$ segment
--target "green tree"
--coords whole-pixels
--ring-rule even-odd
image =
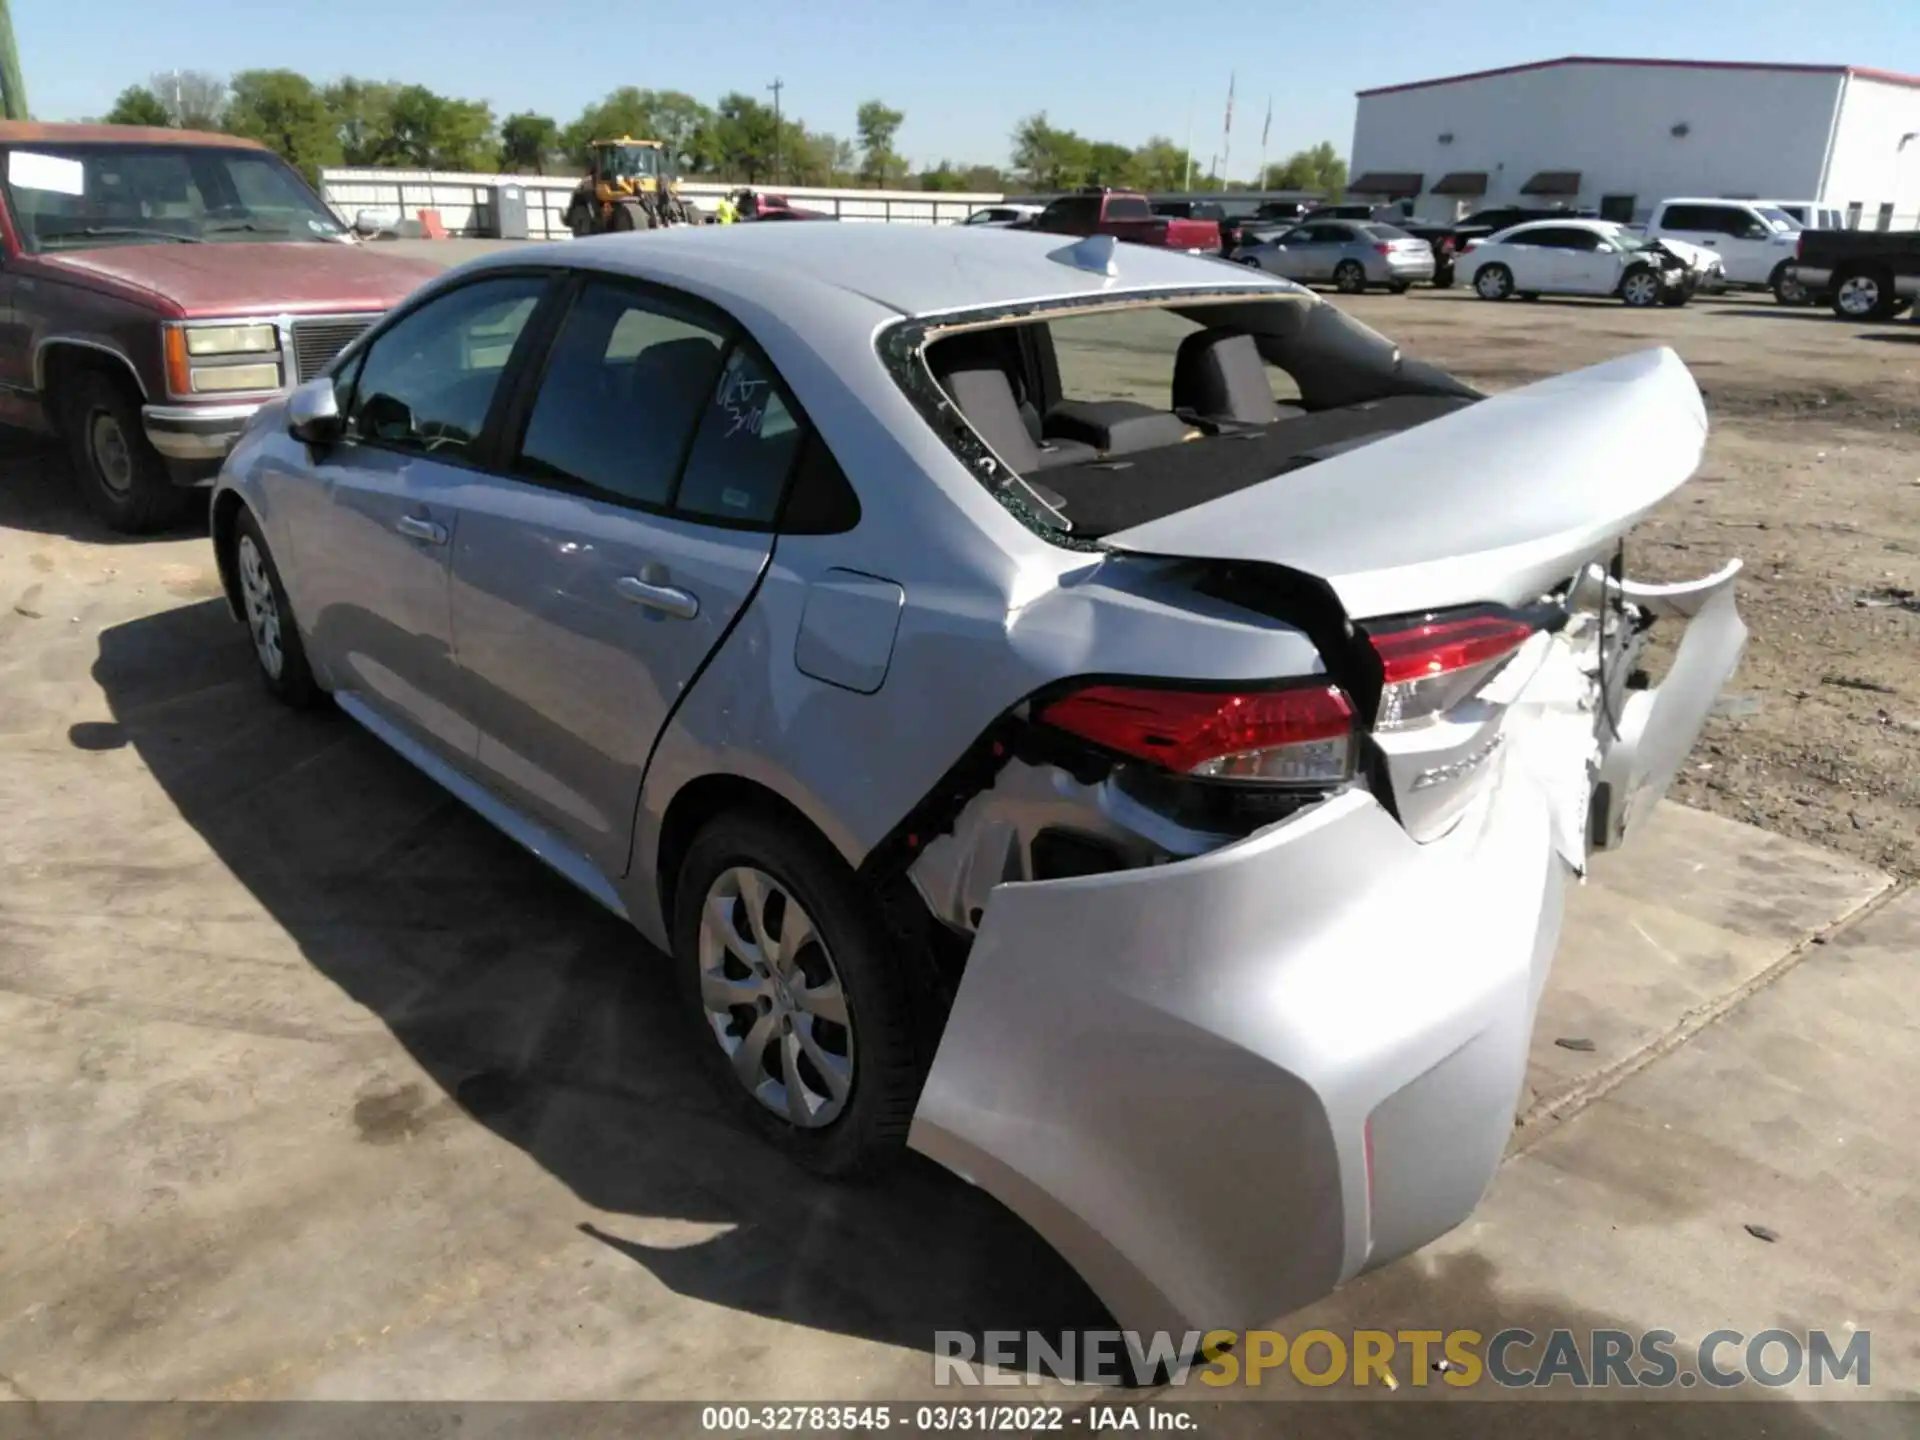
[[[231,133],[263,142],[306,175],[310,182],[317,182],[320,168],[341,162],[342,154],[337,126],[321,95],[308,78],[296,72],[282,69],[241,72],[233,77],[225,124]]]
[[[907,167],[893,149],[894,140],[905,118],[904,112],[890,108],[874,98],[861,104],[856,114],[856,125],[862,152],[860,173],[862,180],[871,185],[883,187],[900,182]]]
[[[1152,136],[1133,152],[1129,169],[1132,184],[1144,192],[1178,192],[1187,188],[1190,167],[1188,152],[1165,136]]]
[[[1048,123],[1046,112],[1040,111],[1022,120],[1013,133],[1012,159],[1014,168],[1032,188],[1039,190],[1063,190],[1086,184],[1089,167],[1089,143],[1074,132],[1055,128]]]
[[[950,161],[942,159],[936,166],[913,177],[916,187],[923,190],[941,192],[965,192],[968,188],[966,179]]]
[[[1296,152],[1280,163],[1268,166],[1262,178],[1262,189],[1298,189],[1322,192],[1336,200],[1343,194],[1347,179],[1347,166],[1329,142],[1322,142],[1308,149]]]
[[[322,98],[333,121],[345,165],[366,166],[378,164],[389,134],[393,101],[400,88],[397,82],[377,82],[345,77],[323,88]]]
[[[1090,142],[1085,145],[1086,163],[1086,182],[1113,187],[1125,187],[1134,184],[1132,176],[1134,152],[1124,146],[1108,142]]]
[[[688,174],[716,169],[711,132],[714,113],[691,96],[679,91],[653,91],[630,86],[618,88],[587,109],[561,132],[560,145],[572,162],[583,169],[589,164],[592,141],[625,137],[662,140],[674,164]]]
[[[475,171],[488,169],[498,163],[498,152],[491,109],[487,104],[441,96],[421,85],[406,85],[393,96],[385,138],[376,146],[379,164],[444,171]]]
[[[557,122],[550,117],[530,112],[521,112],[508,117],[501,125],[501,163],[506,169],[520,173],[529,172],[544,176],[546,162],[558,147],[559,129]]]
[[[770,108],[754,98],[738,92],[730,92],[718,101],[710,130],[713,164],[716,173],[754,183],[772,174],[778,136],[774,114]]]
[[[123,89],[104,119],[106,124],[166,127],[173,123],[172,115],[166,105],[147,86],[135,85]]]

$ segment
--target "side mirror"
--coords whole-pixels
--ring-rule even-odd
[[[311,446],[326,446],[337,442],[344,434],[344,423],[339,408],[337,394],[331,377],[321,377],[299,385],[288,397],[286,415],[288,432],[295,438]]]

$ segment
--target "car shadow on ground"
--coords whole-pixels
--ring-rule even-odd
[[[207,533],[204,506],[208,492],[201,489],[202,505],[191,507],[180,522],[150,536],[126,535],[111,530],[90,511],[74,486],[69,456],[59,440],[18,430],[0,427],[0,470],[6,481],[0,488],[0,527],[35,534],[56,535],[87,543],[111,545],[173,539]]]
[[[131,745],[181,814],[331,982],[378,1017],[442,1090],[481,1123],[525,1151],[583,1202],[580,1232],[634,1260],[678,1293],[743,1311],[919,1350],[932,1350],[935,1329],[1096,1329],[1112,1324],[1075,1272],[997,1202],[916,1155],[877,1182],[834,1185],[801,1171],[740,1127],[698,1069],[665,958],[334,710],[295,715],[274,703],[254,681],[251,651],[221,601],[210,599],[104,630],[94,671],[115,719],[74,726],[69,741],[89,750]],[[389,1143],[421,1113],[418,1097],[367,1093],[347,1117],[368,1143]],[[623,1216],[722,1226],[703,1243],[660,1249],[623,1232]]]
[[[1873,332],[1860,334],[1854,338],[1875,342],[1898,344],[1920,344],[1920,321],[1901,331]]]

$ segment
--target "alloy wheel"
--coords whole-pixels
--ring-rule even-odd
[[[93,466],[103,485],[115,495],[124,496],[130,493],[134,484],[134,461],[131,448],[116,416],[106,410],[99,410],[89,418],[87,432],[88,453],[93,461]]]
[[[1876,280],[1867,275],[1854,275],[1841,282],[1835,293],[1835,300],[1838,307],[1850,316],[1864,317],[1869,315],[1879,307],[1881,295],[1880,286]]]
[[[1508,283],[1505,272],[1496,267],[1491,267],[1476,274],[1474,289],[1482,298],[1495,300],[1505,298],[1508,288]]]
[[[1623,288],[1623,297],[1630,306],[1652,306],[1659,298],[1659,284],[1653,275],[1645,272],[1628,277]]]
[[[236,547],[244,611],[260,664],[270,679],[279,680],[286,660],[281,642],[281,622],[272,582],[263,557],[250,535],[242,535]]]
[[[838,970],[811,917],[790,890],[764,871],[743,864],[723,871],[709,888],[701,914],[698,949],[700,999],[713,1036],[728,1059],[736,1079],[761,1105],[799,1128],[822,1128],[841,1116],[851,1094],[856,1059],[852,1022]]]

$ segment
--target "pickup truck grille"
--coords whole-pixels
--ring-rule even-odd
[[[297,382],[303,382],[319,374],[329,362],[378,318],[375,314],[313,320],[295,320],[292,326],[292,341]]]

